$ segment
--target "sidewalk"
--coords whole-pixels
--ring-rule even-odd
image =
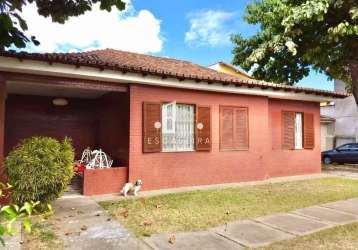
[[[237,221],[205,231],[164,234],[160,234],[147,238],[142,238],[154,249],[178,249],[182,250],[187,249],[241,249],[264,246],[268,245],[275,242],[313,233],[322,230],[339,225],[347,224],[358,221],[358,197],[352,199],[329,203],[296,210],[290,212],[271,215],[248,220]],[[171,238],[173,243],[168,243]]]
[[[96,202],[89,198],[84,196],[73,194],[67,194],[54,202],[53,206],[54,206],[55,213],[51,220],[56,220],[56,225],[59,229],[59,236],[64,242],[64,249],[69,249],[78,250],[82,249],[91,250],[131,249],[150,249],[145,243],[131,235],[124,227],[110,217]]]

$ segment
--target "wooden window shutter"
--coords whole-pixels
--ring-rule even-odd
[[[234,109],[231,107],[220,107],[220,149],[223,150],[229,150],[233,149],[234,143]]]
[[[303,147],[306,149],[313,149],[314,147],[314,115],[310,113],[304,113],[303,126]]]
[[[211,111],[210,107],[204,106],[197,106],[196,117],[196,132],[195,136],[196,142],[196,150],[199,151],[210,151],[211,149]]]
[[[238,107],[232,107],[227,106],[223,107],[220,107],[220,150],[247,150],[249,147],[249,135],[248,112],[248,108]]]
[[[152,103],[145,102],[143,105],[143,152],[161,152],[161,129],[162,125],[161,116],[161,103]]]
[[[295,145],[295,112],[287,111],[283,111],[282,114],[282,126],[283,130],[282,135],[282,145],[283,149],[294,149]]]
[[[240,150],[247,150],[249,147],[249,138],[248,129],[249,131],[248,122],[248,109],[246,108],[237,108],[236,107],[234,116],[235,120],[234,124],[235,129],[234,138],[234,148]]]

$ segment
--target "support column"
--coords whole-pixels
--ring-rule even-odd
[[[5,112],[6,92],[6,85],[5,78],[3,78],[0,74],[0,180],[4,180],[4,173],[3,175],[4,169],[4,148],[5,126]]]

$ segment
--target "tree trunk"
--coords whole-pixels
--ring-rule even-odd
[[[355,101],[358,107],[358,61],[351,61],[349,64],[350,71],[352,80],[353,92],[353,96],[354,94]]]

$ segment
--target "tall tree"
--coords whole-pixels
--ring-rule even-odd
[[[40,41],[37,41],[35,36],[25,34],[28,28],[26,20],[22,18],[21,13],[24,6],[28,4],[35,3],[37,7],[39,15],[46,17],[51,17],[52,21],[63,24],[71,17],[79,16],[92,9],[93,4],[100,3],[100,9],[102,10],[111,11],[112,7],[122,10],[125,8],[125,2],[122,0],[0,0],[0,50],[3,50],[12,46],[19,48],[24,48],[28,42],[32,42],[36,45],[38,45]]]
[[[252,37],[244,38],[239,34],[233,36],[231,40],[235,43],[233,63],[240,66],[246,70],[252,70],[254,78],[280,83],[284,83],[292,85],[309,74],[311,68],[319,72],[325,72],[329,77],[345,81],[349,90],[352,90],[358,104],[358,0],[257,0],[246,7],[245,19],[248,23],[260,26],[260,30]]]

